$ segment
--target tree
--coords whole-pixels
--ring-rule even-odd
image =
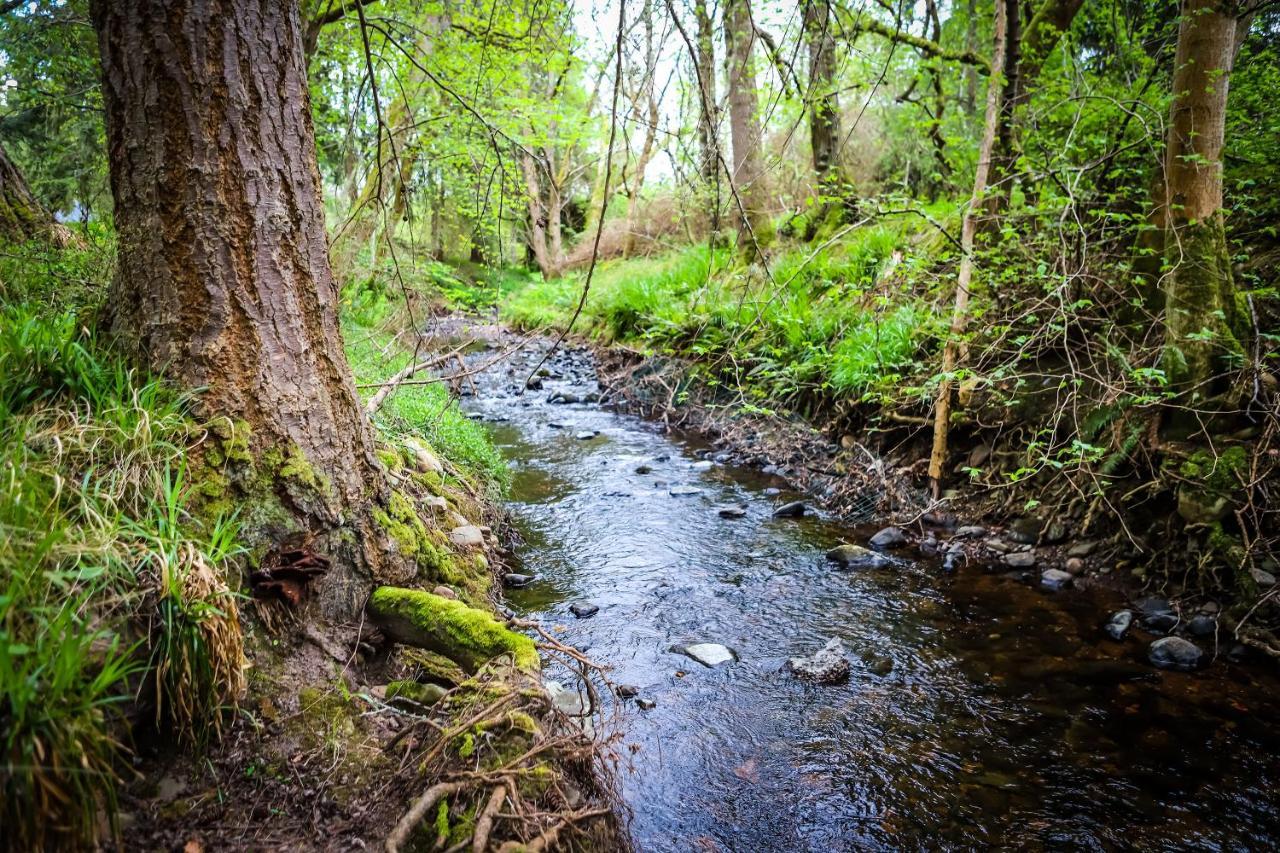
[[[831,30],[832,19],[829,0],[805,0],[803,11],[803,26],[809,54],[809,82],[807,94],[811,148],[814,171],[820,193],[825,196],[844,195],[846,182],[840,167],[840,151],[841,137],[839,101],[835,82],[836,62],[835,40]]]
[[[1224,358],[1241,353],[1247,327],[1234,285],[1224,230],[1222,162],[1229,83],[1237,49],[1238,18],[1227,0],[1183,0],[1179,24],[1164,172],[1165,212],[1168,230],[1166,239],[1165,318],[1166,369],[1176,384],[1203,392],[1204,386],[1223,366]]]
[[[24,242],[30,240],[49,241],[61,246],[75,242],[77,238],[50,213],[31,191],[21,171],[9,156],[7,150],[0,144],[0,238],[13,242]]]
[[[757,88],[753,60],[756,33],[749,0],[726,0],[724,11],[724,28],[730,132],[733,160],[731,175],[738,221],[738,242],[741,252],[753,254],[770,242],[769,224],[765,212],[765,188],[760,146],[762,134],[758,112]]]
[[[716,92],[714,21],[707,0],[693,0],[696,23],[696,46],[694,52],[694,62],[698,85],[699,107],[698,121],[699,159],[699,170],[707,197],[709,239],[713,245],[718,242],[721,228],[720,137],[719,111]]]
[[[370,517],[385,488],[372,437],[344,355],[337,314],[338,292],[329,265],[297,2],[261,3],[250,0],[94,0],[91,11],[101,53],[109,159],[119,241],[119,268],[105,311],[104,324],[117,343],[140,364],[200,393],[197,412],[209,421],[228,457],[246,462],[226,474],[243,490],[264,480],[287,520],[258,533],[270,538],[301,528],[317,534],[346,530],[329,542],[354,541],[342,556],[378,576],[390,568],[390,556]],[[356,584],[330,583],[326,604],[345,614],[356,604]]]

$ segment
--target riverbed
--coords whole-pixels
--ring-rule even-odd
[[[843,570],[823,556],[836,543],[864,544],[879,525],[850,527],[811,511],[802,518],[774,518],[775,508],[797,498],[779,480],[719,463],[706,445],[597,403],[589,354],[558,352],[532,390],[521,390],[546,342],[475,377],[464,407],[486,424],[515,474],[508,507],[521,539],[514,570],[537,577],[529,586],[507,591],[510,607],[551,627],[611,670],[612,682],[637,687],[639,695],[620,704],[620,781],[637,849],[648,851],[858,850],[872,848],[1274,849],[1280,841],[1278,686],[1272,672],[1216,660],[1203,671],[1187,674],[1156,670],[1145,659],[1151,636],[1136,630],[1121,643],[1106,638],[1101,625],[1121,601],[1105,589],[1050,591],[1022,578],[968,564],[950,573],[905,551],[880,568]],[[786,670],[788,657],[812,654],[830,639],[841,638],[853,663],[848,682],[824,687],[800,681]],[[709,668],[678,651],[690,643],[722,643],[735,659]],[[586,619],[570,611],[575,603],[600,608]],[[727,506],[745,507],[742,517],[721,517]]]

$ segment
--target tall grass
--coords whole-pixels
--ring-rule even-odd
[[[929,294],[917,291],[910,259],[915,232],[903,223],[865,226],[826,246],[796,246],[772,259],[769,271],[739,266],[728,252],[692,246],[650,258],[612,261],[600,266],[575,331],[610,341],[634,342],[712,363],[718,371],[732,373],[735,381],[772,398],[792,403],[819,397],[873,394],[900,380],[939,327]],[[501,311],[508,321],[523,328],[564,328],[581,295],[582,277],[576,274],[556,281],[532,283],[509,299]]]
[[[186,413],[186,400],[160,382],[138,376],[102,349],[69,315],[18,306],[0,310],[0,737],[4,747],[0,776],[4,797],[0,812],[4,843],[17,850],[80,845],[97,838],[101,814],[114,815],[118,769],[135,712],[147,706],[180,743],[202,743],[219,728],[223,711],[235,703],[244,687],[242,642],[233,597],[224,575],[237,550],[234,522],[222,518],[205,524],[187,514],[182,459],[199,432]]]

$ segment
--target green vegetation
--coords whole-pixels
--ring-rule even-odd
[[[118,769],[127,743],[121,715],[136,698],[151,709],[152,720],[188,743],[199,744],[215,733],[244,688],[242,643],[228,568],[237,551],[235,523],[226,517],[203,523],[188,512],[182,464],[187,446],[199,432],[187,414],[186,400],[160,382],[136,375],[85,332],[74,315],[15,305],[0,311],[0,598],[0,737],[3,741],[3,824],[17,846],[38,848],[97,835],[101,808],[113,816]]]
[[[504,627],[488,612],[423,591],[383,586],[375,590],[368,603],[368,612],[376,624],[398,641],[446,656],[472,673],[496,656],[509,655],[520,669],[536,673],[540,666],[539,657],[532,640]]]

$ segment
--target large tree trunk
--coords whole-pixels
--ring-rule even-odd
[[[726,0],[724,16],[730,131],[733,158],[732,183],[735,190],[739,252],[753,257],[770,242],[772,235],[765,211],[766,200],[761,148],[761,132],[753,54],[756,37],[749,0]]]
[[[62,246],[77,242],[75,235],[64,226],[56,221],[54,217],[33,194],[22,172],[11,159],[4,147],[0,144],[0,239],[16,243],[32,240],[47,241]]]
[[[338,318],[338,292],[330,269],[297,4],[230,0],[94,0],[92,14],[101,50],[108,150],[120,248],[119,268],[104,317],[108,332],[137,362],[189,389],[204,389],[197,397],[200,413],[223,438],[208,443],[223,447],[228,475],[247,490],[246,478],[273,495],[286,518],[252,533],[270,540],[301,530],[333,536],[320,540],[337,551],[339,562],[387,580],[391,563],[370,513],[385,487],[370,432],[345,358]],[[368,586],[344,571],[327,580],[325,600],[332,612],[350,614]]]
[[[1236,52],[1237,17],[1229,12],[1226,0],[1184,0],[1181,8],[1168,141],[1165,158],[1165,211],[1169,229],[1166,241],[1166,262],[1170,270],[1165,280],[1166,368],[1175,384],[1207,395],[1209,381],[1226,366],[1223,357],[1242,353],[1242,341],[1247,335],[1247,324],[1237,300],[1226,243],[1223,219],[1222,156],[1229,82]]]

